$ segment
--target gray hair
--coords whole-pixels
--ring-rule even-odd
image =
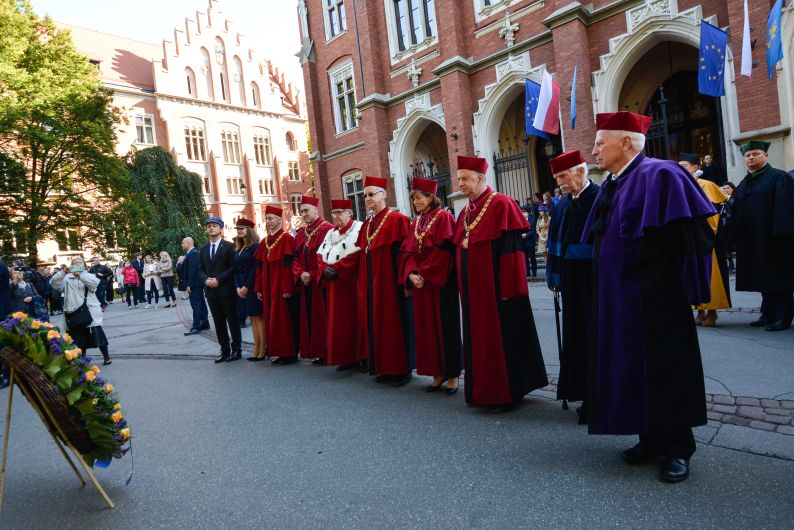
[[[183,237],[183,241],[188,241],[191,245],[195,245],[194,239],[192,237],[188,236],[184,238]]]
[[[645,146],[646,139],[645,135],[636,132],[621,130],[611,131],[614,135],[621,137],[629,137],[632,143],[632,149],[637,152],[642,152]]]
[[[589,174],[588,164],[585,162],[582,163],[577,165],[572,168],[571,167],[571,172],[578,173],[579,169],[582,169],[584,172],[584,177],[587,178]]]

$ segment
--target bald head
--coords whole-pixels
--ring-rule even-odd
[[[183,249],[187,251],[188,250],[192,249],[194,246],[194,242],[193,238],[188,236],[183,239],[181,245]]]

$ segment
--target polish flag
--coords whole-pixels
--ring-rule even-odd
[[[558,83],[554,81],[548,71],[544,71],[541,86],[536,113],[534,118],[533,125],[535,128],[551,134],[559,134],[560,95],[560,87]]]
[[[752,57],[751,42],[750,29],[747,0],[744,0],[744,18],[742,43],[741,66],[741,75],[751,77],[752,71]]]

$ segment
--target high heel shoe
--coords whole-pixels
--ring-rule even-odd
[[[446,394],[449,396],[451,396],[458,392],[458,386],[456,386],[452,388],[446,388]]]
[[[442,382],[440,382],[436,385],[437,384],[432,384],[427,387],[426,387],[425,391],[428,393],[436,392],[442,389]]]

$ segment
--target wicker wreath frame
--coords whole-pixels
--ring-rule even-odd
[[[88,433],[72,411],[65,398],[56,387],[31,360],[13,348],[3,347],[0,351],[0,362],[16,370],[17,383],[21,385],[28,400],[44,401],[49,410],[57,421],[59,425],[55,426],[46,414],[41,418],[46,422],[49,429],[60,437],[68,438],[64,442],[70,443],[82,454],[91,453],[92,447]],[[40,403],[35,403],[36,408],[43,409]]]

